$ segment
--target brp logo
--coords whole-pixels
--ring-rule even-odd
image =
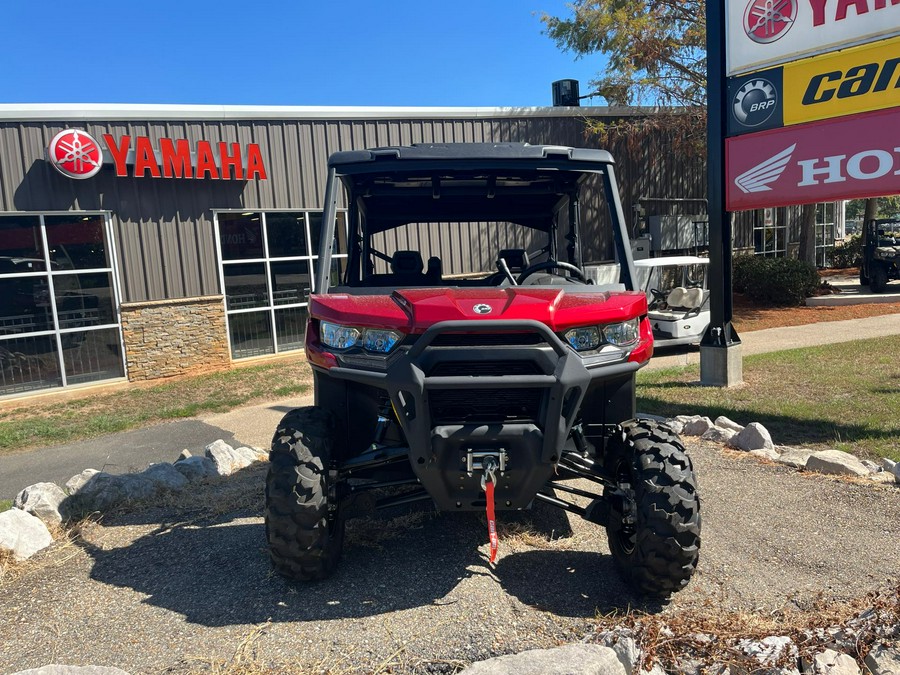
[[[735,117],[741,124],[752,127],[762,124],[770,118],[776,107],[778,99],[777,91],[774,85],[766,79],[756,78],[748,81],[740,88],[734,96],[732,110]]]
[[[773,42],[784,36],[790,29],[796,19],[798,6],[796,0],[751,0],[745,10],[743,27],[748,37],[755,42],[763,44]]]
[[[98,173],[102,166],[102,152],[99,145],[95,139],[83,130],[67,129],[55,135],[50,144],[48,150],[49,161],[60,173],[70,178],[79,179],[87,179]]]
[[[485,304],[477,304],[473,307],[473,311],[479,314],[486,314],[491,313],[492,309],[489,305]]]

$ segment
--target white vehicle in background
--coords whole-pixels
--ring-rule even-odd
[[[649,319],[652,326],[655,346],[664,347],[699,343],[710,322],[708,279],[709,259],[693,256],[674,256],[634,260],[639,287],[643,289],[647,297]]]

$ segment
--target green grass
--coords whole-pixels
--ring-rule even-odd
[[[890,337],[745,357],[743,367],[744,386],[727,389],[700,386],[698,366],[643,371],[638,374],[637,405],[639,411],[658,415],[701,414],[713,418],[724,415],[742,424],[757,421],[767,427],[777,445],[800,445],[816,448],[836,448],[867,457],[888,457],[900,462],[900,336]]]
[[[2,512],[11,509],[13,505],[13,501],[6,499],[0,499],[0,512]]]
[[[20,404],[10,403],[0,408],[0,454],[70,442],[151,425],[155,423],[195,416],[202,413],[224,412],[255,401],[302,394],[310,390],[311,374],[306,361],[299,357],[251,367],[241,367],[226,371],[184,378],[148,386],[135,386],[113,392],[89,395],[62,401],[50,401],[39,399],[23,400]]]

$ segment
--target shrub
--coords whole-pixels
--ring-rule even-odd
[[[785,306],[790,305],[802,305],[806,297],[811,296],[820,285],[818,273],[813,265],[796,259],[786,258],[770,258],[754,256],[736,256],[733,261],[733,285],[735,291],[746,293],[749,297],[760,304]]]
[[[860,265],[862,260],[862,238],[860,234],[853,234],[849,240],[841,245],[835,245],[832,255],[832,265],[836,268],[843,268],[856,267]]]

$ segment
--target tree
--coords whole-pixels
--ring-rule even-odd
[[[845,210],[846,219],[853,221],[879,217],[892,217],[900,213],[900,195],[868,199],[858,199],[848,201]]]
[[[574,14],[570,19],[542,15],[548,34],[563,49],[572,51],[579,57],[600,53],[608,57],[606,71],[589,84],[611,104],[701,107],[706,103],[705,1],[696,0],[576,0],[570,6]]]

